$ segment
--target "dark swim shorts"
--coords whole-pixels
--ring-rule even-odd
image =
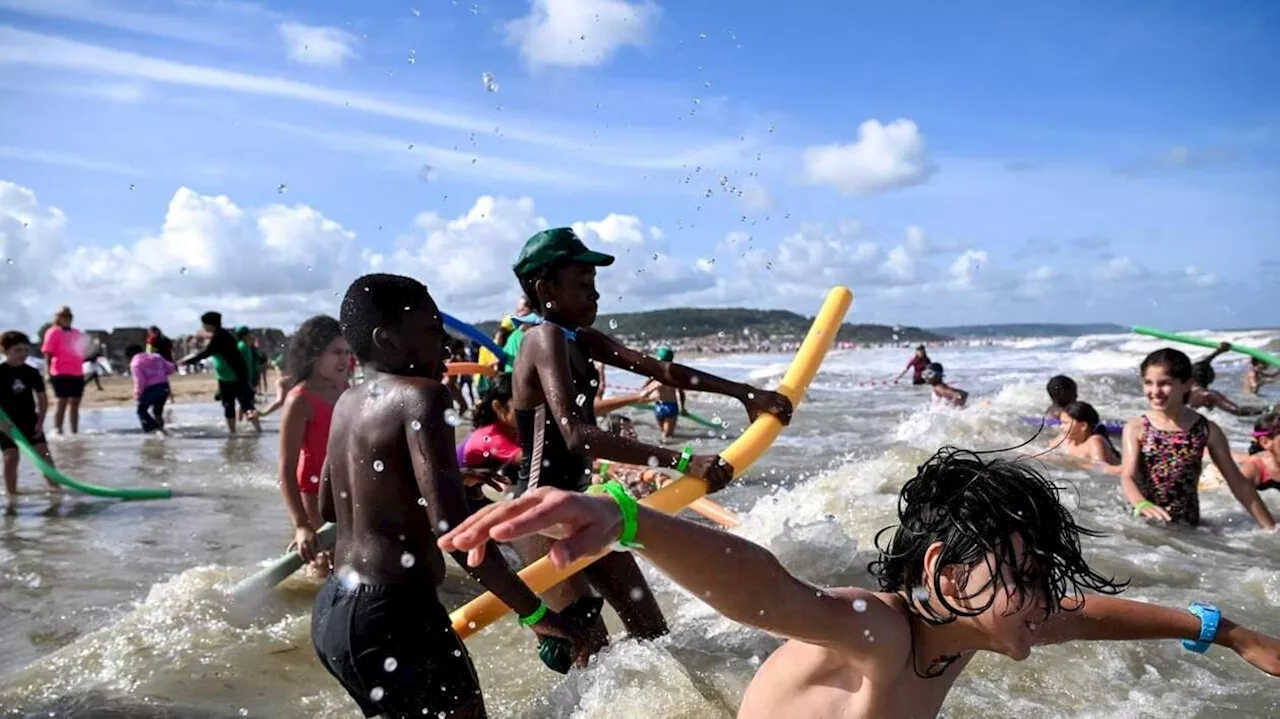
[[[80,398],[83,396],[85,387],[85,378],[82,376],[62,375],[50,376],[50,385],[56,398],[63,399]]]
[[[314,600],[312,619],[312,641],[322,664],[342,685],[367,717],[382,714],[393,717],[443,717],[465,719],[486,716],[479,681],[468,653],[460,637],[453,631],[449,616],[430,583],[398,585],[357,585],[348,588],[332,574]]]

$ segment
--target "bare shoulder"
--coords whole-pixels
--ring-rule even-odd
[[[900,666],[899,661],[906,662],[912,647],[912,632],[909,610],[905,601],[898,595],[853,587],[826,588],[827,594],[849,602],[851,626],[861,627],[861,636],[850,637],[851,641],[840,642],[845,646],[857,648],[859,654],[872,653],[893,672]]]

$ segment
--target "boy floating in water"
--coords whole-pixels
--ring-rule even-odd
[[[135,344],[127,347],[125,353],[130,362],[130,371],[134,386],[134,396],[137,403],[136,412],[144,432],[148,433],[157,431],[164,435],[164,409],[171,393],[169,377],[177,371],[175,365],[157,353],[145,351],[143,347]]]
[[[0,409],[7,418],[0,416],[0,453],[3,457],[3,470],[7,503],[13,504],[17,495],[17,474],[20,455],[17,445],[10,436],[14,431],[19,432],[49,464],[54,464],[42,429],[48,406],[48,399],[40,372],[25,363],[30,354],[30,338],[20,331],[8,331],[0,335],[0,347],[5,355],[0,365]],[[50,491],[60,491],[60,487],[46,477]]]
[[[337,523],[334,571],[316,597],[312,617],[312,641],[323,666],[335,676],[367,716],[476,718],[486,716],[480,687],[466,647],[451,628],[450,618],[434,591],[445,576],[444,558],[436,546],[436,534],[461,523],[469,513],[455,455],[454,429],[444,418],[453,401],[442,384],[445,332],[438,309],[422,284],[408,277],[378,274],[358,278],[350,287],[341,305],[341,331],[365,369],[365,382],[343,393],[334,407],[320,500],[323,519]],[[486,561],[466,565],[463,555],[455,555],[475,578],[519,614],[521,623],[540,633],[576,639],[578,632],[540,602],[493,550]],[[304,559],[314,557],[314,547],[299,546]]]
[[[1121,475],[1122,492],[1133,508],[1131,514],[1167,522],[1180,522],[1195,526],[1200,522],[1199,481],[1206,449],[1236,498],[1261,527],[1272,531],[1276,527],[1273,517],[1257,493],[1257,485],[1244,478],[1233,460],[1226,437],[1217,425],[1193,410],[1187,403],[1192,391],[1193,366],[1186,354],[1169,347],[1150,353],[1140,366],[1143,391],[1149,405],[1149,411],[1127,423],[1123,432],[1123,465]]]
[[[923,380],[931,386],[935,402],[941,401],[949,403],[952,407],[961,408],[965,406],[969,393],[964,390],[952,387],[945,382],[943,365],[935,362],[930,364],[923,373]]]
[[[1065,422],[1068,418],[1063,416],[1065,408],[1078,400],[1078,391],[1076,381],[1064,375],[1058,375],[1051,378],[1046,385],[1046,391],[1051,401],[1051,405],[1045,411],[1046,418],[1059,420]]]
[[[705,479],[713,492],[724,487],[733,476],[732,467],[715,455],[694,455],[691,448],[676,452],[612,434],[597,426],[593,401],[599,381],[593,365],[596,360],[654,379],[671,387],[709,392],[737,398],[744,404],[752,421],[761,412],[775,413],[784,424],[790,421],[791,406],[786,397],[649,357],[592,328],[597,316],[599,295],[596,289],[596,268],[612,264],[614,257],[589,250],[569,227],[540,231],[528,240],[513,268],[523,290],[542,319],[527,325],[513,375],[513,402],[524,456],[517,492],[547,486],[581,492],[592,484],[591,457],[642,466],[674,468],[681,473]],[[666,621],[632,555],[617,551],[600,560],[573,579],[543,595],[551,607],[559,610],[596,588],[617,611],[632,637],[651,638],[667,633]],[[550,545],[537,537],[514,547],[526,562],[541,557]],[[607,639],[602,619],[594,627],[593,643],[600,647]]]
[[[686,415],[686,395],[684,390],[668,386],[657,380],[651,380],[642,388],[641,393],[655,393],[656,397],[653,404],[653,410],[656,421],[661,431],[663,440],[670,440],[673,436],[680,416]],[[660,347],[656,353],[656,359],[660,362],[671,362],[674,358],[674,351],[668,347]]]
[[[989,651],[1022,661],[1036,645],[1088,640],[1183,639],[1190,650],[1203,653],[1211,643],[1226,646],[1266,674],[1280,675],[1280,642],[1229,621],[1214,607],[1194,603],[1188,611],[1110,597],[1125,586],[1092,570],[1081,555],[1079,537],[1095,534],[1077,525],[1058,499],[1057,486],[1026,465],[999,459],[986,461],[974,453],[946,447],[922,466],[900,491],[897,526],[888,542],[870,567],[881,591],[856,588],[818,589],[790,574],[769,551],[740,537],[639,506],[621,494],[584,495],[545,488],[481,511],[440,539],[442,549],[471,552],[469,561],[483,560],[489,539],[503,542],[538,533],[555,538],[550,557],[557,566],[599,551],[625,535],[653,566],[727,618],[791,639],[763,664],[747,688],[738,711],[739,719],[809,717],[883,718],[936,716],[955,682],[978,651]]]

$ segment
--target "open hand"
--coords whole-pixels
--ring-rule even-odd
[[[734,469],[728,462],[718,455],[696,455],[690,459],[687,471],[688,475],[702,479],[707,483],[708,495],[722,490],[733,479]]]
[[[776,392],[759,390],[753,390],[743,401],[751,421],[755,420],[761,413],[768,413],[777,417],[784,426],[790,423],[793,410],[792,402],[786,397]]]
[[[1232,640],[1228,645],[1246,661],[1258,669],[1272,676],[1280,676],[1280,640],[1237,625],[1232,630]]]
[[[1159,520],[1165,522],[1169,522],[1172,518],[1168,511],[1157,505],[1153,505],[1142,508],[1140,515],[1147,518]]]
[[[445,552],[463,551],[468,553],[467,562],[471,567],[483,563],[486,541],[507,542],[533,535],[542,535],[556,540],[548,554],[555,567],[562,568],[582,557],[593,556],[603,551],[620,536],[622,525],[621,511],[612,497],[588,495],[541,486],[514,499],[489,505],[472,514],[460,524],[439,538],[437,544]]]

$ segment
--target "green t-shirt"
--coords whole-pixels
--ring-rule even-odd
[[[514,368],[514,363],[520,347],[522,343],[524,334],[524,327],[522,326],[511,333],[503,347],[503,351],[505,356],[505,361],[502,370],[505,372],[512,372]]]
[[[253,349],[243,340],[237,341],[237,347],[244,361],[249,375],[248,382],[251,388],[257,386],[258,372],[257,357]]]
[[[239,379],[238,375],[235,371],[220,355],[215,354],[209,357],[217,381],[222,382],[235,382]]]

